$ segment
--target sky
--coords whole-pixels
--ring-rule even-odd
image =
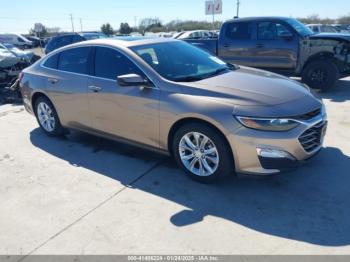
[[[62,30],[72,31],[70,14],[73,15],[74,26],[76,31],[80,31],[81,27],[80,20],[81,19],[83,31],[98,30],[103,23],[109,22],[117,30],[121,22],[128,22],[132,27],[143,18],[148,17],[158,17],[165,23],[175,19],[184,20],[203,20],[212,21],[212,16],[205,16],[205,0],[94,0],[25,0],[0,0],[0,32],[24,33],[28,33],[29,29],[34,27],[34,23],[42,23],[48,27],[58,27]],[[249,16],[274,16],[305,17],[313,14],[317,14],[321,17],[337,18],[337,17],[350,14],[350,9],[349,0],[295,0],[291,1],[281,0],[241,0],[240,17]],[[223,15],[215,15],[215,20],[223,21],[232,18],[236,12],[236,0],[223,0]]]

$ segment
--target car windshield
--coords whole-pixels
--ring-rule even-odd
[[[179,82],[189,82],[198,81],[207,78],[213,77],[219,74],[222,74],[234,69],[235,67],[208,53],[185,42],[179,41],[175,41],[173,42],[168,42],[145,45],[131,47],[131,49],[156,71],[158,73],[163,77],[169,80]]]
[[[307,27],[303,24],[297,20],[291,18],[286,20],[286,22],[291,26],[302,36],[307,36],[315,34],[311,29]]]

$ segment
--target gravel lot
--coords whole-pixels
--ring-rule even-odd
[[[25,112],[21,105],[1,105],[0,111],[0,254],[214,254],[350,254],[350,94],[350,78],[342,81],[331,93],[322,95],[328,108],[329,128],[325,143],[325,149],[316,157],[294,172],[269,178],[243,177],[239,179],[231,178],[217,185],[208,186],[195,183],[185,177],[169,158],[118,143],[75,132],[61,139],[47,137],[40,131],[34,118]]]

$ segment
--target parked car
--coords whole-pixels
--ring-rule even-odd
[[[158,32],[158,37],[171,38],[173,37],[174,33],[170,32],[160,32],[159,34]]]
[[[40,59],[40,56],[34,55],[36,54],[32,51],[26,50],[21,50],[19,49],[15,46],[14,45],[5,43],[5,44],[2,45],[4,47],[9,51],[18,57],[27,62],[31,64]],[[1,43],[0,45],[1,46]]]
[[[336,29],[338,33],[346,34],[350,34],[350,27],[349,29],[348,25],[335,24],[331,25]]]
[[[188,31],[183,33],[176,36],[175,39],[183,40],[184,39],[193,39],[210,38],[217,37],[217,35],[213,32],[206,30],[197,30],[195,31]]]
[[[11,67],[12,66],[19,62],[22,59],[15,55],[7,49],[4,45],[0,44],[0,69],[3,68]]]
[[[31,41],[19,34],[0,34],[0,43],[5,43],[12,44],[22,49],[32,48],[33,47],[33,43]]]
[[[81,36],[86,40],[90,40],[99,39],[108,38],[108,36],[103,33],[99,32],[82,32],[84,33],[80,33],[80,37]]]
[[[350,35],[340,34],[315,34],[307,27],[295,19],[279,17],[256,17],[254,18],[243,18],[226,21],[222,26],[218,39],[193,39],[185,40],[194,45],[204,49],[218,56],[227,62],[248,66],[265,69],[283,74],[289,76],[301,76],[303,82],[313,88],[317,88],[326,91],[333,87],[338,79],[350,75]]]
[[[26,36],[27,39],[31,41],[32,41],[33,45],[33,47],[44,47],[45,45],[45,41],[42,39],[38,37],[34,36]]]
[[[20,72],[26,67],[30,65],[30,63],[27,59],[25,56],[25,58],[21,55],[16,54],[16,52],[11,51],[5,46],[1,44],[0,45],[0,80],[1,82],[5,81],[6,84],[11,81],[15,78],[17,78]]]
[[[310,25],[305,25],[309,28],[315,33],[339,33],[339,31],[335,27],[330,25],[316,24],[308,24]]]
[[[53,37],[50,39],[45,48],[45,54],[47,54],[57,49],[73,43],[81,42],[82,41],[86,41],[86,38],[78,34],[73,33],[71,34],[64,34]]]
[[[183,34],[186,32],[184,31],[180,31],[182,32],[178,32],[174,34],[172,38],[177,39]]]
[[[42,130],[50,136],[62,135],[66,128],[81,130],[92,134],[123,141],[173,155],[177,162],[191,178],[207,183],[236,171],[240,173],[270,175],[296,167],[299,162],[315,155],[321,148],[327,124],[326,112],[322,102],[314,97],[308,88],[302,84],[279,75],[256,69],[231,65],[212,55],[183,41],[162,38],[138,39],[134,37],[126,41],[109,39],[88,41],[74,44],[53,52],[34,65],[24,70],[20,84],[25,107],[30,113],[34,113]]]

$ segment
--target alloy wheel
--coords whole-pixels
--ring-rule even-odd
[[[54,131],[56,122],[55,119],[53,112],[49,105],[44,102],[40,102],[37,107],[37,111],[38,119],[42,127],[48,132],[52,132]]]
[[[213,175],[219,167],[219,154],[217,148],[212,140],[205,135],[198,132],[191,132],[184,135],[180,141],[179,146],[179,151],[181,160],[186,169],[195,175],[203,177],[207,177]]]

